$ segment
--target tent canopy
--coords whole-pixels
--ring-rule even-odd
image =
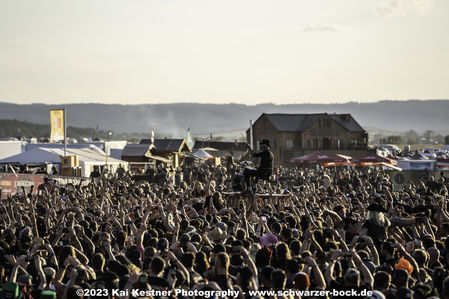
[[[29,164],[55,164],[61,162],[61,157],[50,151],[40,148],[34,148],[34,149],[12,156],[0,160],[0,164],[22,164],[20,165]]]
[[[64,149],[56,148],[48,148],[40,147],[38,148],[34,148],[30,150],[20,154],[16,155],[0,160],[0,164],[19,164],[23,165],[26,164],[57,164],[61,163],[61,157],[64,156]],[[67,155],[75,155],[79,157],[80,163],[90,163],[105,164],[105,155],[100,153],[96,150],[92,148],[84,148],[80,149],[68,148],[66,152]],[[121,163],[126,164],[127,162],[117,159],[108,156],[108,164],[114,164]]]
[[[213,156],[203,149],[201,149],[192,154],[195,156],[202,159],[209,159],[214,158]]]
[[[290,162],[295,163],[306,163],[315,164],[336,163],[348,163],[349,165],[349,159],[350,161],[351,157],[339,154],[329,154],[317,152],[309,154],[303,156],[297,157],[291,159]]]

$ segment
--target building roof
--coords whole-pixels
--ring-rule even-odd
[[[351,114],[329,114],[325,113],[309,114],[267,114],[263,113],[256,122],[264,116],[271,122],[277,131],[284,132],[292,132],[303,131],[308,128],[320,119],[326,115],[327,115],[346,129],[351,132],[366,132],[354,119]]]
[[[203,141],[197,140],[193,148],[194,150],[208,147],[211,148],[221,151],[246,151],[247,147],[246,143],[244,142],[229,142],[209,141]]]
[[[177,152],[186,151],[191,152],[191,150],[188,146],[185,139],[155,139],[154,142],[155,149],[156,151]],[[140,143],[141,145],[145,144],[147,145],[151,144],[151,139],[142,139]]]
[[[327,114],[338,123],[344,127],[349,131],[354,132],[366,132],[358,123],[352,116],[351,114]]]
[[[150,144],[129,144],[127,145],[126,145],[122,152],[122,157],[127,156],[141,157],[146,156],[150,149]]]

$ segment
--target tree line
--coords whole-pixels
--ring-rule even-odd
[[[6,138],[13,137],[18,139],[35,137],[44,140],[50,138],[50,124],[38,124],[25,121],[20,121],[15,119],[11,120],[5,119],[0,119],[0,138]],[[140,133],[118,133],[92,128],[83,128],[68,126],[67,129],[67,136],[70,138],[88,138],[104,140],[110,139],[111,140],[126,140],[136,142],[143,138],[149,138],[148,134]]]
[[[427,130],[422,133],[418,133],[417,131],[413,130],[407,130],[409,131],[402,132],[395,134],[387,135],[379,133],[372,136],[372,142],[376,144],[425,144],[449,144],[449,135],[445,135],[439,134],[432,130]]]

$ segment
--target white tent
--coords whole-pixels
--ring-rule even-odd
[[[40,148],[35,148],[23,153],[0,160],[0,164],[22,164],[20,165],[29,164],[61,164],[61,157],[64,156],[64,149],[58,148],[52,148],[38,147]],[[89,148],[67,148],[66,156],[73,155],[78,156],[79,163],[82,173],[81,175],[85,177],[89,177],[92,170],[93,170],[93,166],[102,166],[106,164],[106,156],[99,151],[92,148],[93,146]],[[125,170],[129,164],[125,161],[110,157],[107,157],[107,162],[109,169],[113,172],[118,168],[121,163]]]
[[[0,159],[1,159],[14,155],[18,154],[22,152],[22,143],[21,141],[13,140],[0,140]]]
[[[57,149],[64,149],[64,144],[60,143],[27,143],[25,151],[30,151],[36,148]],[[101,149],[102,148],[98,145],[87,143],[81,143],[79,144],[67,144],[66,148],[69,149],[91,149],[99,153],[100,154],[105,155],[105,152]]]
[[[29,164],[59,164],[61,161],[61,157],[48,149],[38,148],[34,148],[34,149],[15,155],[0,160],[0,164],[22,164],[20,165]]]
[[[214,158],[214,157],[204,150],[202,149],[199,150],[193,153],[193,155],[201,159],[209,159]]]

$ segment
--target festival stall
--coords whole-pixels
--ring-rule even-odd
[[[76,156],[78,160],[78,164],[81,169],[80,175],[83,177],[89,177],[95,166],[96,167],[103,167],[106,163],[111,172],[115,172],[117,168],[121,165],[127,170],[129,164],[125,161],[106,156],[100,149],[92,145],[90,148],[83,148],[77,149],[68,147],[65,153],[64,149],[56,148],[47,148],[41,147],[32,149],[23,153],[0,160],[0,164],[21,165],[54,165],[58,167],[61,166],[61,158],[65,156]]]

